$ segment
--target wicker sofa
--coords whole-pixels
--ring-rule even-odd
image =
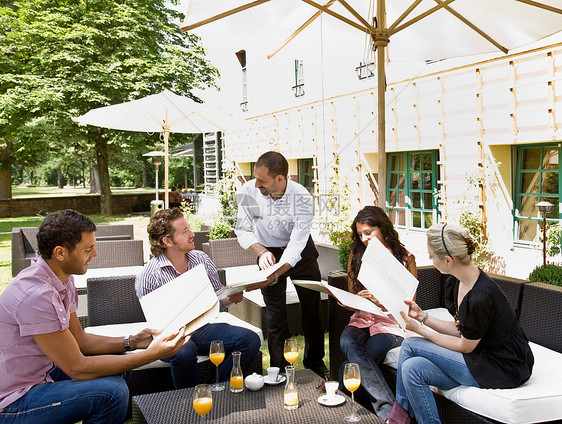
[[[88,279],[88,306],[89,326],[84,331],[111,336],[134,334],[148,326],[134,288],[135,276],[118,276],[114,277],[92,278]],[[133,370],[129,382],[130,396],[141,394],[158,392],[174,389],[170,371],[169,364],[162,361],[155,362]],[[198,357],[198,364],[199,379],[201,383],[211,383],[215,377],[215,366],[205,357]],[[252,363],[249,372],[256,372],[262,375],[262,355],[260,351]],[[223,313],[219,317],[219,321],[239,324]]]
[[[529,338],[536,359],[533,377],[519,389],[505,390],[489,390],[470,388],[464,388],[472,391],[468,402],[460,395],[461,391],[456,389],[446,392],[434,393],[442,423],[486,423],[495,424],[501,422],[511,423],[552,422],[562,423],[562,386],[558,383],[562,373],[562,294],[562,287],[529,282],[503,276],[490,275],[503,290],[520,319],[520,323]],[[442,308],[446,276],[441,274],[433,267],[419,267],[418,272],[419,287],[417,293],[417,302],[424,310]],[[328,304],[329,335],[331,376],[337,380],[339,368],[345,359],[339,344],[340,334],[349,321],[351,313],[337,305],[332,297]],[[343,272],[333,272],[329,278],[329,283],[343,289],[347,289],[347,275]],[[383,364],[382,369],[391,388],[395,389],[396,369]],[[488,402],[498,395],[500,400],[482,415],[473,411],[482,411],[484,405],[479,403],[481,399]],[[370,406],[365,392],[358,391],[356,395],[359,401],[366,406]],[[502,419],[498,421],[494,408],[502,413]],[[549,357],[548,363],[541,362],[541,358]],[[511,398],[516,392],[519,397],[522,393],[523,398]],[[535,418],[525,418],[529,414]]]
[[[12,250],[12,276],[16,276],[20,271],[30,265],[31,259],[38,257],[37,250],[37,243],[36,236],[40,227],[14,227],[11,234]],[[122,224],[118,225],[98,225],[96,232],[96,242],[108,241],[131,240],[134,238],[134,228],[132,224]]]

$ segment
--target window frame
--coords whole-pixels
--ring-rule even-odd
[[[420,150],[418,151],[411,151],[393,152],[387,154],[387,175],[386,196],[387,201],[386,210],[395,227],[404,229],[425,231],[432,225],[438,221],[439,215],[438,200],[435,194],[439,184],[438,165],[437,167],[438,155],[438,150]],[[431,189],[423,188],[423,183],[419,185],[419,188],[414,188],[412,182],[412,177],[415,173],[420,175],[420,183],[425,173],[431,175]],[[424,169],[422,159],[424,154],[431,154],[431,169]],[[414,155],[419,155],[420,167],[414,170],[410,169],[411,159]],[[391,169],[390,165],[392,161],[393,157],[397,157],[399,161],[404,167],[403,170],[400,166],[397,170]],[[414,206],[413,195],[419,194],[419,207]],[[414,214],[419,213],[419,226],[414,226]],[[431,204],[429,208],[425,203],[425,197],[431,194]],[[396,193],[396,201],[394,205],[390,205],[389,200],[393,198],[393,193]],[[431,213],[431,221],[430,226],[423,218]],[[404,223],[400,224],[400,211],[403,211],[404,217]],[[403,189],[400,182],[401,174],[404,174]],[[403,192],[404,206],[400,206],[401,195]],[[394,175],[396,179],[396,185],[391,187]]]
[[[310,193],[314,192],[314,158],[302,158],[297,160],[297,177],[298,183],[307,189]],[[312,185],[308,186],[304,184],[306,177],[310,177],[310,180]],[[304,172],[303,169],[308,164],[310,164],[310,172]]]
[[[301,59],[295,59],[295,84],[292,88],[295,97],[301,97],[305,95],[304,86],[304,61]]]
[[[521,216],[520,213],[522,206],[522,198],[529,197],[536,197],[538,202],[558,197],[558,218],[552,217],[556,210],[555,207],[551,213],[547,214],[547,223],[556,224],[562,221],[562,213],[560,210],[560,204],[562,197],[560,190],[562,186],[562,174],[560,164],[560,159],[562,155],[562,147],[561,143],[538,143],[515,146],[514,150],[515,164],[514,174],[515,182],[513,185],[514,189],[513,216],[513,237],[514,243],[523,246],[529,246],[535,244],[534,240],[525,240],[520,238],[520,230],[521,222],[526,221],[536,222],[536,235],[542,235],[542,225],[543,219],[542,215],[535,206],[534,211],[537,216]],[[522,168],[523,162],[523,153],[531,149],[540,149],[539,164],[539,168]],[[539,179],[537,192],[522,192],[522,176],[525,174],[534,174],[539,173]],[[558,172],[558,193],[550,193],[544,192],[544,174]],[[558,149],[558,166],[557,170],[550,169],[544,167],[544,153],[546,149]]]

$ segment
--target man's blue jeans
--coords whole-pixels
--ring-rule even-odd
[[[396,400],[411,416],[416,418],[418,424],[441,423],[434,398],[429,385],[445,390],[449,390],[460,385],[479,387],[469,370],[466,364],[462,353],[439,346],[425,338],[417,337],[410,337],[403,342],[400,352],[396,388]]]
[[[389,350],[401,344],[403,338],[391,334],[385,333],[377,334],[370,337],[369,328],[359,328],[354,326],[348,325],[343,331],[340,337],[340,345],[347,361],[343,363],[340,372],[340,381],[343,381],[343,369],[346,363],[350,362],[359,364],[361,376],[361,384],[369,395],[374,410],[378,417],[385,421],[388,419],[395,400],[394,395],[387,383],[379,367],[384,361],[386,355]]]
[[[225,381],[229,379],[232,366],[232,351],[241,351],[241,366],[244,374],[260,348],[260,340],[258,335],[253,331],[242,327],[234,326],[224,323],[215,323],[206,325],[195,331],[187,345],[173,356],[162,360],[170,363],[173,381],[176,389],[196,386],[198,382],[197,355],[208,356],[211,340],[223,340],[225,352],[225,359],[219,367],[219,381]]]
[[[129,397],[129,391],[125,381],[121,376],[113,376],[81,381],[72,381],[56,367],[50,375],[56,382],[38,384],[32,388],[22,397],[6,407],[0,413],[0,424],[16,423],[51,424],[73,424],[82,420],[84,424],[121,424],[125,421]]]

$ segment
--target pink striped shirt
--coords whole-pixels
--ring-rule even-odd
[[[391,314],[385,317],[363,311],[356,311],[351,317],[348,325],[354,326],[358,328],[369,328],[369,332],[370,336],[377,334],[387,333],[402,337],[405,337],[405,333],[396,320]],[[409,260],[412,255],[409,251],[403,263],[406,267]]]
[[[76,311],[78,300],[73,275],[63,284],[43,259],[32,260],[30,266],[20,272],[0,296],[0,410],[23,396],[35,385],[52,381],[49,375],[54,366],[53,362],[48,358],[34,341],[33,336],[66,330],[69,326],[70,315]]]

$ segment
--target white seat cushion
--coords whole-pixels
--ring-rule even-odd
[[[462,386],[447,391],[435,390],[440,394],[467,409],[476,413],[504,423],[515,424],[528,424],[562,419],[562,354],[533,343],[530,344],[535,360],[532,376],[527,382],[518,388],[510,389],[484,389]]]
[[[148,322],[137,322],[135,323],[115,324],[91,327],[88,327],[84,330],[89,333],[113,337],[120,336],[124,336],[137,333],[148,327]],[[260,337],[260,347],[263,347],[264,343],[263,333],[261,329],[246,322],[226,312],[221,312],[213,322],[220,323],[227,323],[231,325],[247,328],[255,332]],[[169,367],[169,363],[159,360],[158,360],[135,369],[140,370],[150,368]],[[209,359],[208,356],[198,355],[198,363]],[[143,350],[139,349],[128,353],[133,353]]]
[[[562,358],[562,354],[531,342],[530,344],[535,360],[532,376],[527,382],[518,388],[510,389],[484,389],[464,386],[460,386],[446,391],[432,387],[433,390],[468,410],[503,423],[516,424],[528,424],[562,419]],[[385,364],[397,369],[400,346],[389,351],[385,359]],[[451,316],[446,309],[441,308],[428,311],[431,315],[444,320],[452,320]],[[408,337],[418,334],[408,332]]]

